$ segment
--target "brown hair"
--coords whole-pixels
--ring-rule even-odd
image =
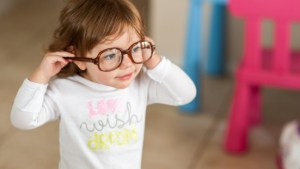
[[[48,49],[51,52],[59,51],[63,50],[68,51],[70,46],[74,47],[75,56],[84,56],[94,47],[100,42],[100,43],[106,40],[105,38],[112,35],[116,35],[117,38],[122,32],[125,27],[132,27],[140,37],[143,38],[145,34],[144,27],[141,16],[135,6],[128,0],[70,0],[63,10],[61,11],[59,27],[54,31],[54,38]],[[82,72],[72,61],[57,74],[64,77],[80,73]]]

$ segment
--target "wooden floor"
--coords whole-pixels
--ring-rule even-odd
[[[283,125],[290,120],[299,117],[300,107],[300,92],[269,89],[263,89],[263,111],[264,120],[262,124],[251,130],[250,141],[251,149],[244,155],[231,155],[225,152],[222,146],[233,85],[233,80],[231,76],[224,76],[215,78],[203,77],[202,110],[194,115],[181,112],[175,107],[160,105],[154,105],[149,107],[147,116],[143,160],[142,165],[144,169],[276,169],[275,158],[278,147],[278,138]],[[58,12],[61,8],[63,2],[59,0],[44,1],[36,0],[26,0],[25,3],[19,5],[8,12],[0,15],[0,95],[0,169],[57,169],[59,159],[58,140],[58,123],[54,122],[37,129],[29,131],[23,131],[13,128],[10,123],[10,109],[15,95],[21,83],[41,61],[43,50],[47,45],[57,22]]]

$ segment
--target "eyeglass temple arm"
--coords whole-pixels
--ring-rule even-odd
[[[96,64],[98,64],[98,60],[96,59],[81,57],[63,57],[64,59],[68,59],[77,61],[90,62]],[[155,49],[156,51],[156,45],[152,45],[154,51]]]
[[[99,63],[97,61],[97,59],[88,58],[82,57],[63,57],[64,59],[68,59],[77,61],[90,62],[95,64]]]

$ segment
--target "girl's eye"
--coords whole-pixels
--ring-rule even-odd
[[[135,46],[132,50],[133,53],[137,52],[142,48],[139,46]]]
[[[104,60],[112,60],[116,58],[116,54],[114,53],[110,54],[108,54],[103,57]]]

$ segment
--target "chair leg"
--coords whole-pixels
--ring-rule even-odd
[[[225,33],[226,21],[225,23],[226,15],[226,5],[221,3],[212,3],[212,12],[211,16],[210,29],[208,52],[207,62],[206,73],[209,75],[215,76],[220,75],[225,72],[224,71],[224,41]]]
[[[185,51],[184,63],[183,68],[184,70],[189,76],[192,79],[196,86],[197,90],[196,98],[191,102],[187,104],[180,107],[180,110],[186,113],[193,114],[194,114],[200,111],[201,107],[201,87],[202,89],[201,81],[200,76],[201,78],[201,68],[200,70],[201,62],[201,43],[202,17],[202,4],[203,3],[198,0],[191,0],[190,3],[189,18],[187,30],[187,35]]]
[[[250,103],[250,112],[251,118],[250,116],[251,122],[251,124],[254,125],[260,124],[262,119],[261,116],[261,107],[262,109],[261,102],[261,91],[259,86],[252,86],[250,87],[251,92]]]
[[[236,87],[231,107],[231,110],[228,122],[227,134],[225,140],[225,150],[226,150],[231,153],[242,153],[246,151],[248,147],[248,133],[250,125],[250,112],[249,110],[251,90],[248,84],[246,83],[237,81]]]

